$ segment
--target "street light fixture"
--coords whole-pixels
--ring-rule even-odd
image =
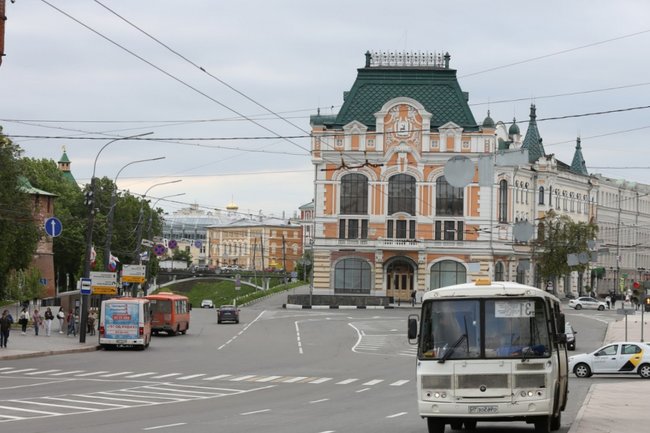
[[[123,166],[118,172],[114,179],[109,212],[107,218],[107,228],[106,241],[104,251],[104,263],[105,269],[108,269],[110,258],[111,246],[113,230],[113,225],[117,194],[117,185],[116,183],[119,176],[123,170],[132,165],[140,163],[161,160],[166,158],[164,157],[159,157],[155,158],[151,158],[133,161]]]
[[[152,134],[154,132],[148,132],[125,137],[121,137],[111,140],[101,147],[94,160],[92,176],[89,189],[86,192],[85,203],[88,208],[88,215],[85,250],[83,268],[83,274],[84,278],[88,278],[90,274],[90,260],[92,248],[92,240],[95,209],[94,207],[96,178],[95,177],[97,161],[99,156],[106,147],[116,141],[132,139]],[[86,326],[88,314],[89,295],[85,294],[81,298],[81,314],[79,338],[80,343],[85,343],[86,337]]]

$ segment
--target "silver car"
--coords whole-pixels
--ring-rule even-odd
[[[601,311],[605,310],[606,306],[606,303],[598,300],[592,297],[580,297],[575,299],[570,300],[568,305],[573,308],[577,310],[586,309],[595,309]]]

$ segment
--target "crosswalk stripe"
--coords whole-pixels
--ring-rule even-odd
[[[51,374],[51,376],[60,376],[73,374],[78,373],[82,373],[86,371],[84,370],[71,370],[73,371],[69,371],[57,373]]]
[[[154,379],[159,379],[182,375],[182,373],[168,373],[170,374],[166,374],[152,377]]]
[[[253,378],[257,376],[255,375],[243,375],[245,376],[236,377],[228,380],[237,382],[240,381],[245,381]]]
[[[411,380],[401,380],[394,382],[389,385],[391,386],[400,386],[405,384],[409,382]]]
[[[100,376],[101,377],[106,377],[104,378],[111,377],[122,376],[134,373],[130,371],[125,371],[127,372],[121,372],[108,374]]]
[[[4,406],[0,406],[0,409],[5,409],[13,411],[19,411],[24,412],[37,413],[47,415],[60,415],[60,413],[54,412],[41,411],[37,410],[21,408],[16,407]]]
[[[28,418],[12,416],[8,415],[1,415],[0,413],[0,418],[6,418],[13,421],[22,420],[24,420]]]
[[[76,406],[67,405],[52,403],[48,403],[30,400],[29,401],[21,400],[7,400],[14,403],[29,404],[40,406],[47,406],[57,408],[62,408],[75,409],[89,411],[93,412],[97,411],[101,411],[101,409],[92,408]]]
[[[309,378],[307,377],[294,377],[283,381],[283,383],[295,383]]]
[[[26,375],[33,375],[44,374],[62,371],[58,369],[52,369],[50,370],[38,371],[34,372],[26,373]]]
[[[280,378],[283,376],[270,376],[259,379],[256,379],[255,382],[269,382]]]
[[[150,401],[142,400],[136,400],[124,398],[123,396],[117,397],[97,396],[99,395],[93,394],[95,395],[88,396],[86,397],[92,398],[96,398],[109,400],[113,400],[125,402],[142,403],[146,404],[150,404],[151,402]],[[113,395],[113,393],[105,392],[100,392],[98,393]]]
[[[187,380],[198,377],[204,376],[207,374],[194,374],[192,375],[180,377],[176,378],[179,380]]]
[[[66,398],[58,397],[43,397],[41,398],[46,399],[58,401],[65,401],[75,403],[79,403],[95,405],[106,406],[125,408],[130,407],[124,405],[113,403],[106,403],[94,402],[87,400],[89,399],[82,400],[78,400]]]
[[[2,367],[1,366],[0,371],[9,370],[13,370],[14,367]]]
[[[0,373],[1,374],[12,374],[19,373],[36,370],[36,368],[29,368],[25,369],[21,369],[19,370],[8,371]]]
[[[215,376],[204,378],[202,379],[208,381],[214,380],[223,379],[227,377],[228,377],[232,376],[228,374],[223,374]]]
[[[362,384],[364,385],[362,386],[370,386],[375,385],[384,381],[380,379],[374,379],[376,380],[372,380]]]
[[[126,376],[126,378],[137,378],[157,374],[157,372],[149,372],[147,373],[143,373]]]
[[[331,378],[323,377],[325,378],[320,378],[313,381],[311,381],[308,383],[315,384],[319,384],[332,380],[332,378]]]
[[[344,385],[352,383],[359,380],[360,379],[353,378],[349,378],[351,379],[342,380],[344,381],[337,382],[337,384],[342,385]]]
[[[109,371],[99,371],[95,372],[92,372],[75,375],[75,377],[85,377],[102,374],[109,373]]]

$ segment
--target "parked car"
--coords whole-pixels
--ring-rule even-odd
[[[203,299],[201,302],[201,308],[214,308],[214,304],[212,300],[210,299]]]
[[[576,339],[575,334],[577,334],[578,333],[574,330],[569,322],[565,323],[566,345],[568,350],[574,351],[576,347]]]
[[[586,353],[569,357],[569,370],[573,372],[577,377],[582,378],[590,377],[593,374],[638,374],[643,378],[650,379],[650,344],[639,342],[615,342],[602,347],[591,353]]]
[[[586,309],[596,309],[602,311],[606,309],[606,303],[591,297],[578,297],[580,298],[570,300],[568,304],[570,308],[571,307],[577,310]]]
[[[239,314],[240,310],[236,306],[232,305],[223,305],[217,310],[218,318],[219,325],[225,321],[230,321],[235,323],[239,323]]]

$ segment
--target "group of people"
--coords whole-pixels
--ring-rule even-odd
[[[47,337],[51,336],[52,328],[52,324],[56,319],[59,324],[59,334],[67,333],[67,336],[76,336],[79,331],[80,316],[78,308],[71,310],[66,314],[61,306],[55,316],[50,307],[46,307],[45,313],[41,313],[38,309],[34,309],[31,314],[25,306],[21,311],[17,322],[21,327],[22,336],[26,334],[29,325],[33,326],[35,336],[38,336],[41,328],[43,328]],[[0,317],[0,347],[6,348],[11,328],[14,322],[14,318],[9,311],[5,309]],[[96,309],[90,309],[87,321],[87,333],[90,335],[95,335],[97,319],[97,313]]]

